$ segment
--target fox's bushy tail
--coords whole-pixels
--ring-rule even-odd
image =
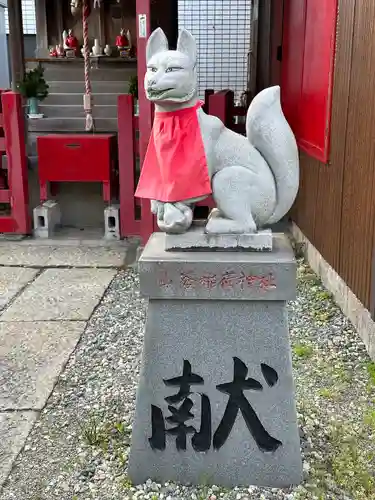
[[[250,142],[262,155],[272,170],[275,180],[277,191],[277,200],[275,210],[266,224],[277,223],[291,208],[297,195],[299,184],[299,160],[298,149],[294,135],[282,111],[280,99],[280,86],[274,86],[261,91],[253,100],[248,110],[246,126],[247,136]]]

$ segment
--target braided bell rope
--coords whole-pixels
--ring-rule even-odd
[[[90,51],[89,46],[88,27],[88,23],[89,9],[88,0],[83,0],[82,5],[83,36],[84,46],[84,72],[85,88],[84,105],[84,109],[86,114],[85,129],[88,133],[94,130],[94,122],[92,112],[92,92],[90,76]]]

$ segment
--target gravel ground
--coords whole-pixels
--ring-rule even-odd
[[[290,321],[305,480],[302,486],[284,490],[258,488],[252,487],[230,491],[214,487],[184,487],[174,484],[159,485],[149,481],[140,487],[133,487],[127,477],[126,468],[145,317],[145,302],[139,297],[137,275],[131,270],[119,272],[89,323],[86,330],[30,436],[0,496],[0,500],[121,500],[136,499],[193,500],[298,499],[375,500],[374,436],[375,432],[375,364],[370,362],[363,345],[349,322],[345,319],[309,268],[301,261],[299,265],[299,291],[297,300],[290,304]]]

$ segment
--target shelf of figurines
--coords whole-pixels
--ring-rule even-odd
[[[137,62],[137,58],[131,57],[122,57],[115,54],[114,56],[98,55],[90,55],[90,60],[99,64],[104,63],[133,63],[133,64]],[[68,63],[82,63],[83,65],[84,60],[83,56],[78,56],[73,57],[60,56],[56,57],[52,56],[47,57],[29,58],[25,60],[28,62],[45,62]]]
[[[125,35],[125,30],[121,29],[120,35],[116,36],[115,47],[108,44],[101,46],[99,39],[95,39],[93,44],[89,49],[89,54],[90,60],[97,62],[101,61],[116,62],[136,62],[136,49],[131,42],[131,35],[129,29]],[[72,29],[67,32],[65,29],[62,35],[62,43],[51,47],[49,50],[49,57],[40,58],[34,59],[42,62],[47,61],[84,61],[84,47],[75,36]]]

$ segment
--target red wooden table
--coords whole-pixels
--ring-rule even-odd
[[[38,168],[40,188],[40,199],[42,203],[48,199],[47,184],[53,182],[101,182],[103,186],[103,200],[110,203],[112,196],[112,189],[115,176],[115,169],[117,162],[116,136],[112,134],[50,134],[37,137],[38,159]]]

